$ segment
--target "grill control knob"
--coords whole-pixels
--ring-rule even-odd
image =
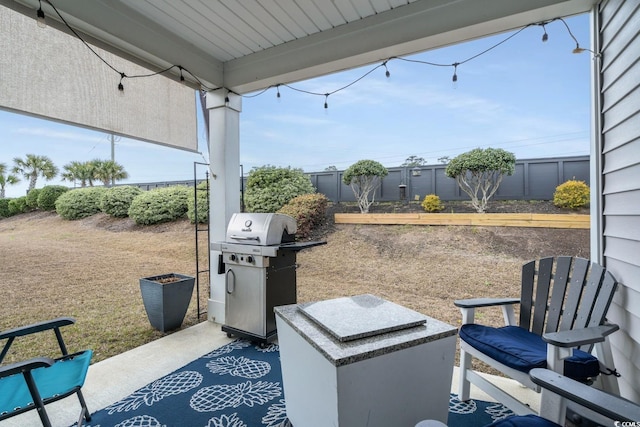
[[[231,254],[229,258],[230,260],[235,262],[237,260],[237,256],[235,254]]]
[[[254,263],[254,257],[249,255],[248,257],[247,255],[246,261],[249,263]]]

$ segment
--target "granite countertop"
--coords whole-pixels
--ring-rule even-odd
[[[295,304],[285,306],[275,307],[274,311],[277,316],[291,327],[336,367],[375,357],[452,336],[457,335],[457,328],[453,326],[424,315],[426,323],[369,336],[365,333],[363,338],[342,341],[331,333],[302,311],[300,306]],[[344,321],[349,322],[353,318],[347,311]]]
[[[350,296],[322,301],[299,304],[300,310],[337,339],[344,342],[368,337],[421,325],[427,323],[427,317],[420,313],[370,294]]]

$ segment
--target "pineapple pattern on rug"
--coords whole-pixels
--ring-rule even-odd
[[[271,344],[263,348],[243,340],[236,340],[201,357],[174,372],[147,385],[121,400],[93,414],[91,422],[84,425],[88,427],[292,427],[286,416],[285,397],[283,393],[278,344]],[[512,414],[508,409],[499,404],[474,400],[462,403],[452,393],[449,404],[449,425],[460,427],[482,426]]]
[[[282,389],[278,345],[271,344],[263,348],[243,340],[236,340],[205,355],[177,371],[155,381],[93,415],[88,427],[171,427],[175,426],[230,427],[250,427],[254,426],[285,427],[290,425],[287,421]]]

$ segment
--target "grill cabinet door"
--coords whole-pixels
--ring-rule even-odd
[[[266,308],[265,293],[266,284],[265,269],[257,267],[237,265],[227,266],[226,279],[226,325],[259,336],[265,336],[266,332],[265,319],[265,312]]]

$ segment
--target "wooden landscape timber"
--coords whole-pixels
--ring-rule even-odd
[[[335,213],[335,224],[362,224],[395,225],[445,225],[478,226],[523,227],[590,229],[590,215],[578,214],[544,214],[522,213],[394,213],[365,214],[352,213]]]

